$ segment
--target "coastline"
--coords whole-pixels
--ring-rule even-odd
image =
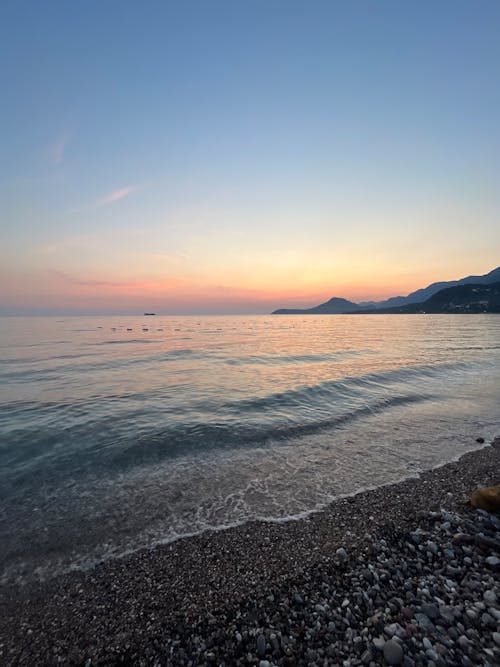
[[[279,608],[281,601],[306,590],[318,571],[328,573],[328,577],[338,577],[359,559],[367,561],[374,535],[397,540],[427,520],[423,514],[443,509],[466,518],[476,514],[463,504],[474,487],[500,483],[500,439],[465,454],[458,459],[403,481],[335,500],[326,508],[300,519],[283,522],[252,522],[224,530],[204,533],[102,563],[88,572],[76,571],[39,584],[30,584],[23,588],[7,587],[0,593],[0,661],[4,664],[54,664],[59,661],[80,664],[113,664],[122,661],[138,664],[190,664],[324,664],[308,658],[304,651],[317,651],[305,636],[302,647],[295,646],[288,655],[283,646],[273,648],[272,618],[266,622],[258,614]],[[252,621],[256,632],[243,648],[232,638]],[[360,651],[346,644],[346,659],[351,664],[363,664]],[[211,648],[203,636],[215,631],[222,648]],[[367,663],[384,664],[381,652],[373,651]],[[338,656],[318,656],[329,664],[343,664]],[[477,664],[495,664],[494,646],[492,659],[487,652]],[[201,642],[193,644],[187,629],[195,627]],[[263,651],[257,640],[262,636],[268,647]]]

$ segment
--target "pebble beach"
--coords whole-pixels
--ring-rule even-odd
[[[470,508],[465,502],[474,488],[500,483],[500,438],[462,456],[459,460],[425,472],[418,477],[335,500],[327,509],[300,520],[278,523],[254,522],[217,532],[209,532],[101,564],[88,571],[76,571],[35,584],[3,587],[0,603],[0,665],[49,665],[53,664],[98,665],[126,664],[143,665],[338,665],[345,667],[360,665],[488,665],[500,665],[500,517]]]

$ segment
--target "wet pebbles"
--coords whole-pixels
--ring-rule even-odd
[[[345,667],[360,665],[464,665],[500,665],[500,517],[466,507],[464,500],[477,485],[500,483],[500,442],[492,446],[467,454],[459,461],[425,473],[419,478],[336,501],[325,511],[304,520],[282,524],[254,523],[217,533],[210,533],[103,564],[88,573],[77,572],[37,585],[5,589],[0,600],[0,665],[78,664],[239,665],[337,665]]]

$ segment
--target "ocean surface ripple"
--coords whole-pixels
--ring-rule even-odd
[[[500,315],[370,316],[93,317],[71,318],[0,318],[0,579],[3,583],[51,576],[72,567],[90,567],[96,562],[209,529],[219,529],[254,519],[280,521],[300,517],[324,507],[333,498],[402,479],[461,455],[474,446],[477,435],[488,438],[500,433]]]

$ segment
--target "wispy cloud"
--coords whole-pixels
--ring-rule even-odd
[[[64,132],[50,147],[49,151],[50,157],[53,163],[57,165],[62,163],[64,161],[65,153],[68,144],[70,139],[70,135],[69,132]]]
[[[65,215],[71,215],[94,210],[106,206],[123,199],[139,189],[139,185],[130,185],[109,192],[88,205],[70,209],[65,212]]]
[[[104,280],[86,279],[81,279],[60,271],[54,270],[51,273],[64,280],[75,285],[120,288],[141,287],[142,284],[126,282]]]
[[[137,190],[137,186],[127,186],[122,188],[114,190],[108,193],[97,200],[95,204],[96,207],[106,206],[107,205],[123,199],[133,192]]]
[[[160,279],[148,279],[133,281],[118,281],[102,279],[92,279],[80,278],[58,270],[53,270],[49,272],[59,279],[76,286],[104,288],[121,291],[139,291],[146,290],[155,291],[170,290],[185,285],[186,282],[184,278],[177,276],[164,276]]]

